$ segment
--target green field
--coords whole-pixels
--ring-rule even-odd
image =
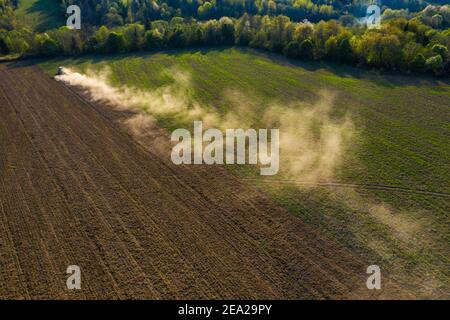
[[[50,73],[54,73],[58,65],[70,66],[82,71],[89,69],[99,70],[106,66],[112,69],[111,81],[115,85],[127,85],[144,90],[154,90],[175,81],[167,72],[174,68],[186,72],[191,78],[190,97],[219,112],[235,112],[226,92],[239,92],[256,113],[255,117],[274,101],[280,105],[315,103],[323,90],[336,96],[331,116],[338,118],[346,114],[352,118],[354,134],[331,181],[334,185],[317,184],[313,187],[305,187],[301,181],[289,182],[282,175],[275,178],[261,178],[254,169],[244,166],[232,169],[238,175],[259,187],[272,195],[274,199],[294,214],[318,228],[325,234],[378,265],[403,285],[411,289],[420,297],[446,297],[450,288],[450,236],[448,229],[450,222],[450,174],[449,169],[450,157],[450,81],[446,79],[423,78],[378,74],[354,68],[316,64],[303,64],[260,52],[230,48],[193,50],[108,56],[101,56],[43,61],[39,65]],[[181,122],[168,121],[163,123],[170,127]]]
[[[39,32],[61,27],[61,26],[66,25],[60,9],[59,1],[55,0],[18,0],[18,8],[16,11],[16,15],[18,20],[21,24]]]

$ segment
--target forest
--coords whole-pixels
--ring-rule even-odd
[[[166,0],[162,1],[140,0],[125,1],[119,0],[60,0],[61,15],[65,14],[67,6],[74,4],[79,5],[82,13],[82,30],[72,30],[65,26],[44,32],[37,32],[21,24],[15,17],[15,10],[21,1],[0,0],[0,55],[14,55],[22,57],[53,56],[71,56],[89,53],[118,53],[158,49],[234,45],[262,49],[282,54],[288,57],[305,61],[323,61],[410,73],[429,73],[439,76],[450,74],[450,5],[440,5],[437,0],[434,5],[422,0],[389,0],[383,2],[380,28],[368,28],[362,20],[369,1],[283,0],[278,1],[252,0],[214,0],[210,2],[201,0]]]

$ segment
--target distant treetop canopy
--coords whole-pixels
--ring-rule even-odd
[[[169,48],[179,48],[199,46],[231,45],[248,46],[281,53],[291,58],[303,60],[322,60],[353,65],[360,65],[387,70],[421,73],[428,72],[438,75],[450,75],[450,5],[430,5],[425,0],[383,0],[382,23],[379,29],[369,29],[361,21],[370,0],[339,1],[317,0],[148,0],[61,0],[62,15],[68,6],[74,4],[81,6],[82,20],[82,29],[76,31],[63,27],[42,33],[32,31],[16,21],[14,12],[18,1],[0,0],[0,55],[17,54],[34,56],[76,55],[86,53],[110,53]]]

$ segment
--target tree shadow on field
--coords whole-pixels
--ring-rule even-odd
[[[36,31],[41,32],[52,29],[61,27],[65,25],[63,15],[60,9],[59,1],[55,0],[38,0],[33,3],[31,7],[26,10],[26,14],[39,14],[39,22],[34,28]]]
[[[169,49],[162,52],[170,56],[177,56],[181,54],[192,53],[190,54],[199,53],[202,55],[205,55],[212,52],[216,52],[219,53],[235,47],[229,46],[199,46],[197,47],[181,49]]]
[[[312,72],[324,71],[339,77],[360,80],[369,81],[376,85],[391,88],[406,86],[427,86],[450,85],[450,79],[447,77],[436,77],[426,74],[420,74],[418,75],[392,72],[370,69],[363,66],[359,67],[333,63],[329,62],[309,61],[302,61],[286,57],[278,53],[274,53],[251,48],[240,48],[241,52],[246,52],[264,57],[283,66],[296,67]]]
[[[187,53],[199,53],[203,55],[216,52],[222,52],[232,49],[266,58],[280,65],[300,68],[310,72],[324,71],[339,77],[344,78],[368,81],[376,85],[388,88],[392,88],[406,86],[429,86],[450,85],[450,79],[447,77],[434,77],[428,74],[417,74],[419,75],[391,72],[381,70],[369,69],[363,66],[359,67],[327,62],[311,61],[302,61],[285,57],[280,53],[274,53],[258,49],[245,47],[231,46],[206,47],[200,47],[184,49],[169,49],[154,52],[162,53],[173,56],[178,56]]]
[[[104,61],[114,61],[114,62],[128,59],[129,58],[146,58],[156,54],[163,54],[176,57],[187,53],[200,53],[204,55],[210,52],[221,52],[231,47],[196,47],[194,48],[166,49],[154,50],[149,50],[136,52],[116,53],[112,53],[90,54],[80,56],[74,59],[75,62],[79,57],[84,61],[88,61],[94,63],[98,63]]]

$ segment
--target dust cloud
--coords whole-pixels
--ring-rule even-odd
[[[313,104],[300,102],[284,105],[275,101],[260,109],[253,103],[249,103],[249,98],[241,92],[224,90],[224,99],[230,103],[229,112],[221,113],[212,106],[200,103],[192,97],[192,83],[189,74],[175,69],[170,70],[173,83],[149,91],[124,85],[115,87],[111,82],[111,71],[107,68],[97,71],[89,70],[81,74],[65,68],[62,75],[56,76],[56,80],[81,88],[95,101],[111,105],[120,110],[132,110],[141,112],[126,122],[132,132],[138,135],[145,131],[156,118],[161,117],[180,120],[190,129],[194,120],[203,121],[204,128],[232,129],[243,128],[280,128],[280,171],[284,178],[313,182],[326,181],[333,178],[337,168],[341,165],[343,152],[350,143],[354,129],[351,119],[347,116],[335,120],[331,115],[334,103],[334,96],[328,92],[320,92],[318,102]]]
[[[331,115],[334,104],[335,96],[327,92],[320,92],[318,101],[314,104],[294,104],[289,106],[275,105],[269,106],[263,117],[263,121],[270,126],[277,125],[280,129],[280,139],[282,166],[280,166],[285,178],[306,182],[312,182],[329,181],[333,179],[338,168],[342,164],[343,154],[350,144],[355,129],[349,115],[339,119],[333,119]]]
[[[89,70],[84,74],[77,73],[70,69],[64,67],[63,74],[55,77],[56,81],[61,81],[69,85],[81,88],[89,95],[92,100],[105,103],[111,105],[120,110],[144,111],[144,113],[153,117],[158,116],[182,118],[189,122],[199,119],[203,119],[207,123],[215,123],[216,119],[210,119],[212,114],[203,109],[197,102],[189,97],[190,79],[186,73],[172,70],[172,74],[174,81],[172,85],[163,86],[152,91],[146,91],[127,86],[123,86],[117,87],[112,85],[109,79],[111,78],[111,72],[109,68],[105,68],[99,71],[95,71]]]

